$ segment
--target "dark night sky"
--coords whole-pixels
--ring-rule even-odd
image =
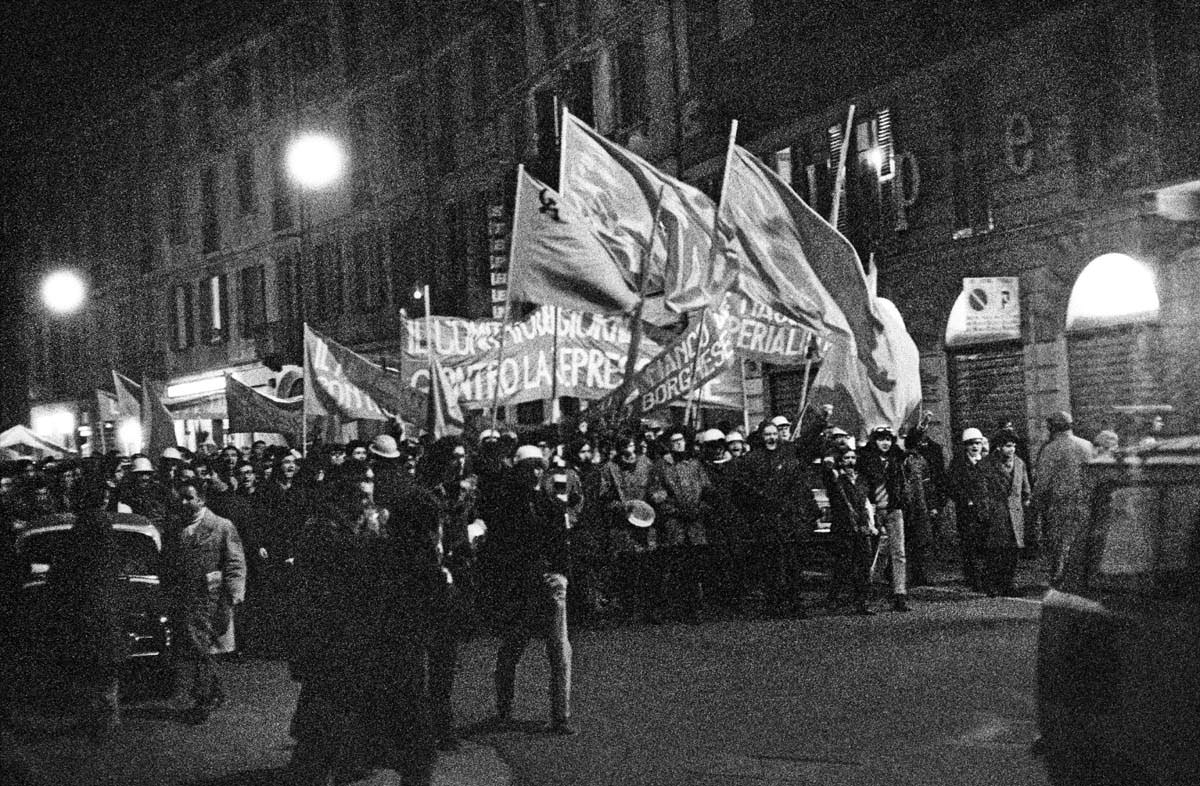
[[[259,12],[269,3],[219,0],[0,0],[0,161],[3,165],[0,192],[0,357],[0,429],[26,418],[23,373],[13,372],[17,338],[21,327],[23,294],[30,286],[22,283],[12,250],[21,238],[26,224],[12,217],[29,193],[29,184],[39,182],[36,174],[59,145],[106,113],[106,109],[139,82],[163,71],[173,56],[234,27],[236,18]]]

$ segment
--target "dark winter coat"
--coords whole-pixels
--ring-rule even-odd
[[[708,539],[705,531],[703,501],[709,487],[709,479],[698,459],[692,458],[678,460],[669,452],[655,463],[651,475],[649,490],[650,500],[656,511],[655,527],[658,531],[658,546],[707,545]]]
[[[1014,455],[1012,467],[1005,466],[1000,452],[994,452],[982,461],[985,492],[979,518],[984,547],[989,549],[1022,548],[1026,547],[1025,511],[1032,498],[1031,487],[1024,462]]]
[[[129,655],[128,639],[124,631],[125,608],[123,599],[120,557],[112,526],[117,514],[93,510],[80,513],[65,541],[62,553],[54,563],[48,576],[49,589],[53,594],[67,640],[61,650],[70,662],[83,669],[110,668],[124,661]]]
[[[417,550],[401,548],[395,540],[375,535],[349,533],[317,517],[306,524],[306,532],[297,545],[297,602],[305,613],[293,639],[292,670],[302,687],[290,730],[298,743],[323,752],[326,760],[359,761],[365,766],[380,764],[417,768],[431,764],[436,756],[427,687],[427,663],[437,597],[448,589],[443,570],[426,558],[416,558]]]
[[[880,500],[876,498],[876,490],[882,487],[887,492],[889,510],[907,511],[909,507],[908,485],[906,463],[907,455],[903,449],[894,444],[886,453],[881,453],[874,441],[870,441],[860,449],[858,456],[858,473],[872,503],[878,505]]]

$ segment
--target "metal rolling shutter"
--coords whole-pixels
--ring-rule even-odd
[[[1024,371],[1023,346],[1014,344],[1003,345],[956,352],[949,357],[951,418],[955,444],[964,428],[977,427],[987,436],[1005,420],[1012,420],[1018,431],[1023,432],[1026,419],[1026,401]]]
[[[1162,394],[1154,372],[1157,367],[1159,329],[1151,325],[1131,325],[1078,334],[1069,335],[1067,341],[1071,406],[1077,435],[1090,439],[1100,430],[1119,427],[1113,408],[1119,405],[1153,404],[1161,400]]]
[[[765,416],[772,417],[779,415],[785,415],[791,421],[795,422],[803,391],[804,371],[802,367],[773,370],[768,371],[767,378],[769,397],[769,408]],[[752,427],[758,425],[751,423]]]

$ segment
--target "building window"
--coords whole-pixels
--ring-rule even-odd
[[[617,49],[619,126],[628,128],[640,123],[646,118],[646,67],[644,42],[640,36],[635,36],[633,39],[619,43]]]
[[[949,149],[951,182],[953,196],[954,238],[958,239],[989,231],[993,228],[989,186],[990,164],[989,152],[991,139],[986,112],[979,87],[980,81],[977,74],[961,72],[947,76],[943,83],[947,121],[950,133]]]
[[[305,281],[315,284],[308,288],[314,308],[313,312],[317,318],[323,321],[330,321],[337,318],[343,311],[342,283],[343,279],[341,251],[336,240],[326,240],[314,246],[309,252],[308,269]]]
[[[362,52],[360,35],[361,15],[359,4],[356,0],[343,0],[340,4],[341,10],[341,36],[345,71],[348,76],[353,77],[359,73],[362,63]]]
[[[262,265],[255,265],[239,270],[239,310],[241,335],[247,339],[256,335],[266,323],[266,301],[264,269]]]
[[[394,306],[407,304],[419,277],[416,262],[419,251],[416,247],[416,238],[410,223],[411,219],[402,217],[395,220],[390,228],[388,241],[391,273],[392,297],[391,301]]]
[[[235,166],[237,191],[239,211],[244,214],[256,212],[255,156],[252,147],[237,152]]]
[[[352,207],[363,208],[372,202],[371,179],[372,164],[371,147],[371,129],[370,116],[366,102],[359,100],[350,106],[350,137],[351,159],[350,185]]]
[[[218,194],[217,173],[216,166],[205,168],[202,178],[201,188],[202,210],[202,227],[203,253],[210,253],[218,251],[220,246],[220,225],[217,195]]]
[[[356,312],[367,313],[376,311],[380,308],[383,284],[376,236],[373,232],[363,231],[354,235],[350,243],[350,263],[353,279],[353,302]]]
[[[168,239],[171,245],[180,245],[187,241],[187,219],[188,215],[187,194],[187,182],[182,179],[176,179],[169,183],[167,190],[168,230]]]
[[[489,53],[486,41],[481,36],[477,36],[471,42],[469,52],[470,83],[472,108],[475,117],[480,118],[484,117],[490,100],[491,84],[491,65]]]
[[[163,147],[173,148],[178,145],[179,117],[180,106],[179,101],[179,96],[173,88],[168,88],[162,91],[162,119],[161,134]]]
[[[239,57],[232,61],[225,75],[226,87],[230,114],[240,118],[250,108],[252,95],[251,71],[244,57]]]
[[[169,306],[172,324],[173,347],[177,350],[185,349],[193,345],[195,341],[193,322],[193,293],[191,283],[175,285],[172,291]]]
[[[271,157],[271,181],[272,231],[281,231],[291,228],[294,224],[292,201],[292,187],[286,171],[285,152],[283,146],[279,145],[273,149]]]
[[[222,274],[207,277],[200,282],[200,308],[202,320],[202,342],[209,344],[218,344],[228,339],[228,301],[226,295],[226,276]]]

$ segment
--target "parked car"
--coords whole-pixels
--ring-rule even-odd
[[[1200,784],[1200,437],[1178,437],[1091,463],[1085,470],[1093,490],[1089,516],[1071,544],[1063,573],[1055,578],[1043,603],[1037,659],[1038,718],[1048,773],[1055,784]]]
[[[161,585],[161,564],[162,538],[158,529],[143,517],[135,514],[117,513],[113,527],[116,539],[120,569],[121,607],[124,612],[124,627],[128,640],[130,676],[136,676],[138,681],[164,689],[170,684],[171,627],[167,601]],[[14,627],[10,632],[26,674],[22,675],[30,686],[42,686],[61,681],[62,674],[53,673],[59,667],[62,650],[71,640],[48,578],[74,524],[74,514],[63,513],[37,519],[17,535],[16,550],[26,571],[19,590]]]

